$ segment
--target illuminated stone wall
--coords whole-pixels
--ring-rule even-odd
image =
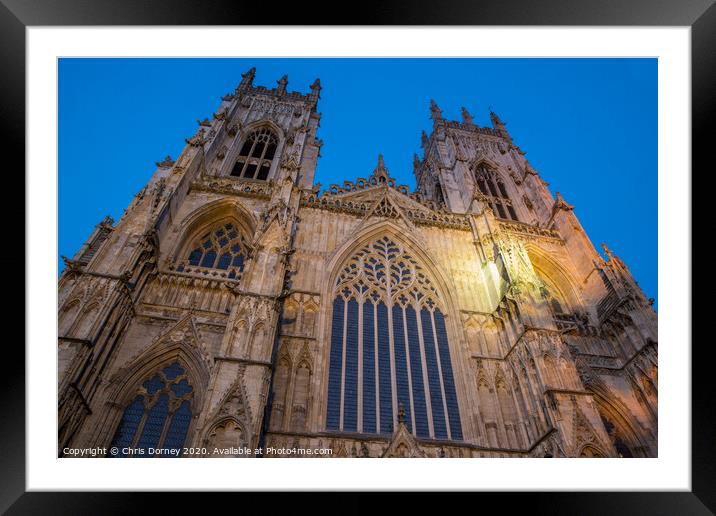
[[[106,218],[68,264],[59,282],[59,445],[64,446],[108,446],[120,439],[148,443],[145,429],[156,422],[156,446],[184,437],[186,447],[331,447],[335,456],[496,457],[657,456],[657,319],[654,311],[623,262],[605,247],[606,260],[596,251],[567,201],[552,193],[515,144],[497,115],[491,113],[492,127],[477,127],[465,109],[462,122],[444,120],[438,106],[431,102],[432,134],[423,134],[423,157],[414,157],[417,191],[395,183],[381,157],[365,178],[321,188],[312,179],[322,143],[317,137],[320,81],[306,94],[288,91],[285,77],[272,89],[256,86],[249,70],[235,91],[225,96],[213,117],[202,122],[178,159],[166,158],[117,223]],[[176,379],[158,376],[168,386],[184,380],[192,388],[177,394],[151,387],[156,375],[175,362],[183,373]],[[384,334],[372,317],[380,302],[395,309]],[[356,310],[354,315],[333,314],[339,296]],[[157,406],[159,393],[168,393],[168,410]],[[180,406],[186,400],[192,415],[181,420]],[[389,431],[372,430],[375,415]],[[139,398],[144,405],[134,413],[127,407]],[[396,251],[375,251],[379,241]],[[413,312],[427,325],[413,326]],[[330,410],[336,411],[335,425],[327,421]],[[449,437],[441,428],[447,420],[451,429]]]

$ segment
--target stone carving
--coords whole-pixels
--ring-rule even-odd
[[[174,160],[172,160],[171,156],[167,155],[161,162],[157,162],[156,164],[158,168],[170,168],[175,164]]]
[[[323,143],[319,135],[321,82],[317,80],[304,92],[288,91],[288,76],[267,87],[254,84],[256,69],[250,69],[213,115],[202,120],[175,163],[168,155],[119,220],[100,223],[81,250],[67,259],[58,284],[59,448],[106,446],[114,438],[136,385],[124,386],[165,366],[167,360],[179,360],[195,388],[186,445],[235,449],[266,443],[279,447],[329,447],[335,457],[545,457],[612,456],[618,454],[643,457],[658,456],[658,327],[656,314],[623,261],[606,247],[602,257],[582,231],[573,208],[558,193],[552,206],[548,187],[512,140],[503,121],[491,112],[492,127],[481,127],[464,107],[459,120],[448,120],[434,101],[430,103],[431,130],[421,134],[422,154],[412,156],[415,190],[392,177],[381,154],[363,177],[323,187],[313,179]],[[241,154],[249,134],[269,126],[275,137],[265,173],[231,177],[235,156],[251,158],[249,150]],[[329,397],[341,399],[340,422],[327,424]],[[343,428],[369,429],[379,417],[397,418],[394,425],[376,425],[376,433],[350,433]],[[430,418],[427,435],[418,423],[422,408]],[[409,418],[393,399],[410,400]],[[342,303],[345,317],[334,321],[333,307]],[[379,316],[368,307],[379,307],[382,300],[388,309]],[[345,412],[355,392],[356,413]],[[388,413],[370,412],[374,398],[376,408],[389,407]],[[436,431],[443,414],[446,433]],[[388,362],[380,361],[387,342]],[[414,321],[408,308],[420,308]],[[403,396],[406,383],[414,397]],[[450,394],[445,378],[454,379]]]

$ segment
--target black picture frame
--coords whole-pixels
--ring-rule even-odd
[[[1,121],[6,149],[22,149],[25,145],[25,29],[29,26],[148,25],[307,25],[326,24],[435,25],[684,26],[691,26],[692,62],[692,151],[694,167],[706,168],[706,160],[710,158],[710,137],[716,87],[716,8],[711,0],[664,0],[657,3],[647,0],[561,0],[423,1],[406,4],[395,1],[361,3],[360,8],[331,20],[321,19],[320,13],[331,13],[331,4],[297,3],[277,9],[273,4],[229,1],[198,2],[174,0],[145,1],[139,0],[60,0],[1,0],[0,5],[0,58],[3,74],[0,84]],[[530,493],[502,495],[499,501],[501,511],[521,508],[532,513],[575,514],[713,514],[716,508],[716,422],[712,407],[713,383],[708,380],[711,369],[709,342],[692,347],[692,492],[646,492]],[[25,493],[25,357],[18,338],[12,347],[7,340],[0,394],[0,473],[0,509],[8,514],[44,513],[59,514],[128,514],[146,506],[137,493]],[[7,272],[12,267],[16,284],[7,286],[21,292],[17,256],[0,258]],[[17,181],[14,192],[24,191],[24,176],[7,170],[3,181]],[[469,504],[484,504],[500,494],[475,494]],[[167,513],[173,505],[184,504],[185,496],[177,494],[163,509]],[[24,153],[16,152],[16,171],[24,170]],[[229,495],[212,495],[211,505],[219,507]],[[366,506],[344,497],[344,507]],[[20,203],[25,196],[16,195]]]

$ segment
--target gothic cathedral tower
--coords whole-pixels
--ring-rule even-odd
[[[105,218],[67,266],[59,281],[59,447],[116,446],[123,456],[166,453],[192,446],[206,456],[273,456],[271,450],[331,449],[331,457],[657,456],[657,314],[622,261],[605,248],[606,260],[595,250],[570,206],[557,192],[555,199],[494,112],[491,127],[478,127],[464,108],[462,122],[444,120],[436,103],[431,101],[432,133],[423,135],[424,158],[414,157],[417,191],[395,183],[381,157],[370,176],[322,190],[313,178],[322,143],[318,138],[320,81],[316,79],[306,94],[288,91],[286,75],[271,89],[254,85],[255,69],[250,69],[212,117],[203,121],[176,161],[166,158],[117,223]]]

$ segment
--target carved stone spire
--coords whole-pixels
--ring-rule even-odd
[[[285,93],[286,91],[286,87],[288,83],[288,77],[287,75],[283,75],[277,82],[278,86],[278,94],[281,95]]]
[[[611,259],[613,258],[613,254],[610,249],[609,249],[605,243],[602,243],[602,248],[609,259]]]
[[[402,401],[399,405],[398,418],[398,422],[401,424],[405,424],[405,416],[406,414],[405,409],[402,403]]]
[[[421,146],[426,150],[429,142],[429,139],[427,133],[423,130],[421,134]]]
[[[504,125],[499,117],[494,111],[490,110],[490,117],[493,124],[493,126]]]
[[[239,89],[247,89],[252,87],[256,72],[256,68],[253,67],[241,75],[242,79],[239,86]]]
[[[465,107],[461,107],[461,111],[463,122],[464,124],[469,125],[474,125],[473,117],[472,116]]]
[[[602,248],[607,256],[609,261],[619,265],[625,269],[626,269],[626,266],[623,261],[608,248],[606,244],[602,243]]]
[[[490,110],[490,116],[493,127],[497,133],[508,141],[508,143],[512,144],[511,138],[504,124],[497,114]]]
[[[421,166],[421,161],[417,153],[414,153],[413,159],[413,163],[414,171],[418,171]]]
[[[311,91],[311,95],[315,96],[317,99],[320,95],[321,88],[320,78],[316,78],[316,80],[310,86]]]
[[[436,122],[442,119],[442,113],[441,109],[437,106],[436,102],[432,99],[430,100],[430,104],[431,118],[432,118],[434,122]]]
[[[375,177],[379,180],[385,181],[390,177],[387,168],[385,167],[384,160],[382,154],[378,154],[378,162],[376,167],[373,172],[373,177]]]

